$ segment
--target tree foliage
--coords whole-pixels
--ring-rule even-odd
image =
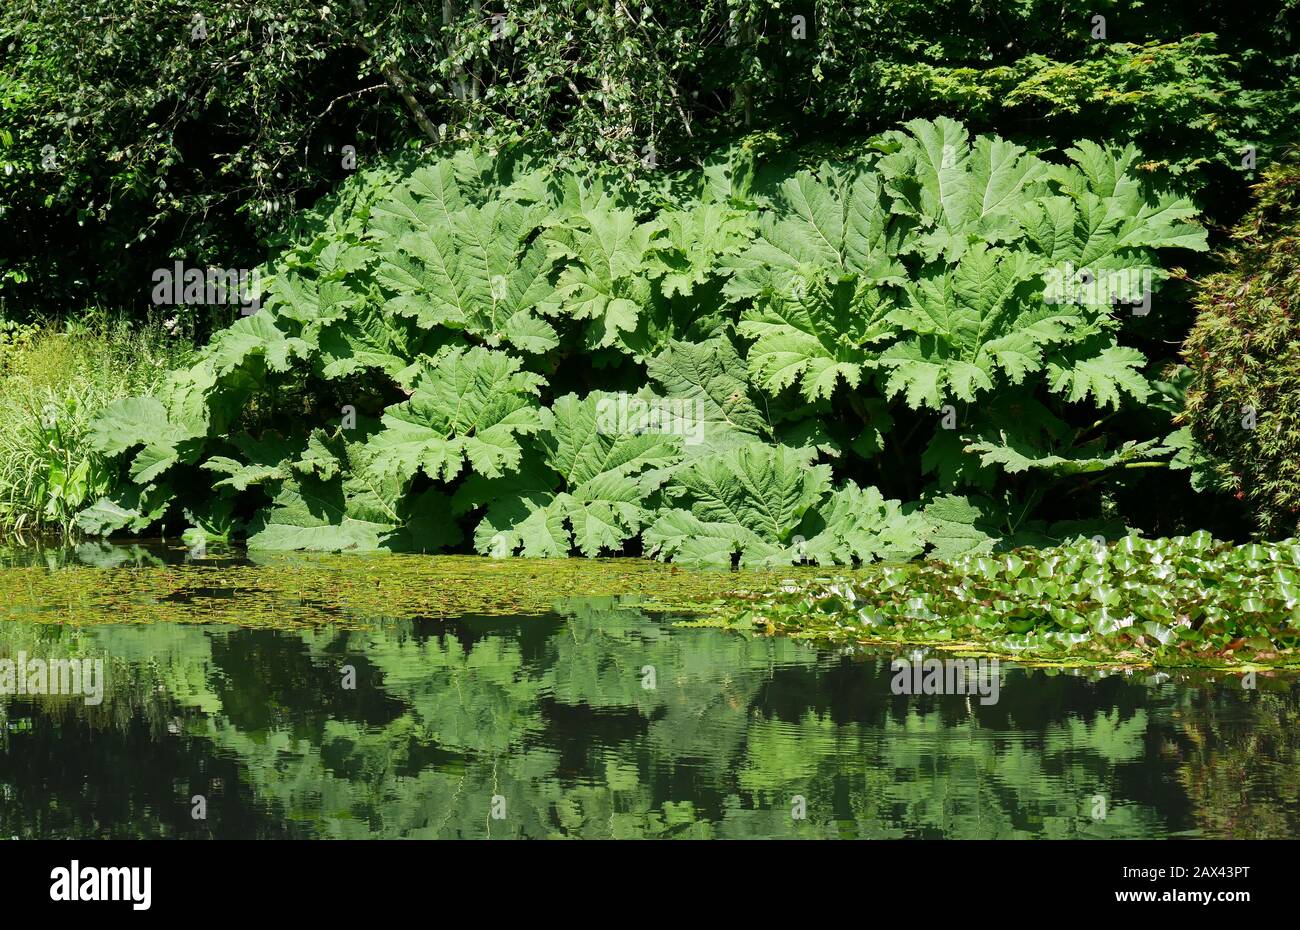
[[[1300,346],[1294,314],[1300,303],[1300,165],[1294,157],[1268,168],[1255,190],[1258,203],[1237,228],[1219,270],[1201,280],[1196,299],[1199,315],[1183,350],[1192,373],[1184,414],[1194,442],[1191,452],[1199,485],[1243,499],[1263,532],[1275,535],[1295,535],[1300,512],[1300,394]]]
[[[962,0],[745,0],[627,4],[576,0],[410,3],[381,0],[194,2],[181,9],[163,0],[16,0],[0,10],[0,293],[11,313],[49,312],[59,302],[138,308],[147,300],[149,272],[178,258],[199,266],[250,267],[265,258],[264,241],[280,244],[286,217],[335,187],[355,167],[365,169],[412,144],[532,141],[582,164],[590,160],[635,172],[645,164],[681,168],[739,134],[769,130],[792,143],[839,146],[913,117],[948,116],[1039,149],[1065,149],[1077,138],[1136,145],[1144,155],[1136,169],[1232,218],[1249,168],[1241,163],[1248,148],[1265,164],[1294,134],[1299,67],[1296,0],[1268,0],[1245,15],[1176,0],[1143,3],[1019,0],[971,4]],[[683,288],[693,281],[690,260],[666,272]]]

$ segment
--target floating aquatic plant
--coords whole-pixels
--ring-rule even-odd
[[[783,585],[770,593],[744,596],[745,604],[720,607],[716,622],[727,627],[798,636],[836,644],[896,642],[975,650],[1064,664],[1300,667],[1300,541],[1232,546],[1201,532],[1190,536],[1147,540],[1132,535],[1112,545],[1084,542],[1048,549],[1019,549],[1000,555],[967,556],[953,561],[882,567],[856,577],[822,578]]]

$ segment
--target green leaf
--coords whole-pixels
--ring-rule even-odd
[[[270,506],[256,516],[247,544],[251,550],[373,551],[378,549],[408,551],[434,552],[459,543],[461,534],[451,517],[450,503],[446,496],[432,489],[415,496],[407,495],[408,484],[395,476],[383,476],[371,467],[369,450],[364,438],[352,441],[321,436],[316,436],[317,448],[289,466],[290,476],[280,481]],[[327,451],[339,467],[322,467]]]
[[[541,426],[535,399],[543,381],[539,376],[521,371],[520,361],[501,352],[476,347],[468,350],[449,349],[419,375],[411,399],[388,408],[382,419],[383,429],[370,439],[367,449],[373,471],[383,476],[408,480],[421,470],[434,480],[452,480],[466,461],[478,473],[492,478],[518,466],[521,453],[519,437],[536,431]]]
[[[556,290],[561,312],[578,320],[587,321],[587,342],[592,349],[620,345],[625,333],[635,332],[641,312],[651,301],[648,256],[651,239],[660,228],[657,222],[638,223],[632,211],[624,209],[588,210],[572,217],[564,228],[549,233],[553,258],[564,257],[572,259],[560,275]]]
[[[270,371],[285,372],[292,367],[294,359],[309,359],[313,352],[313,346],[303,339],[290,335],[276,324],[271,311],[264,310],[244,317],[216,336],[207,353],[218,376],[246,364],[250,358],[261,357]]]
[[[478,551],[500,556],[521,550],[525,556],[566,556],[575,545],[587,557],[604,551],[618,551],[641,530],[649,515],[645,502],[667,478],[668,470],[682,458],[682,437],[643,427],[642,423],[629,423],[625,414],[628,397],[595,392],[582,399],[570,394],[558,399],[550,410],[542,410],[541,457],[544,468],[528,469],[531,481],[504,482],[475,533]]]
[[[949,399],[972,401],[982,392],[993,390],[999,380],[1015,385],[1042,368],[1045,349],[1072,337],[1073,330],[1083,322],[1072,305],[1051,306],[1034,299],[1038,285],[1034,265],[1024,253],[971,246],[953,271],[931,272],[907,287],[907,302],[890,313],[890,320],[907,335],[882,353],[878,363],[889,372],[885,390],[891,395],[903,393],[909,406],[939,408]]]
[[[765,436],[768,431],[765,418],[751,397],[747,365],[726,337],[719,336],[697,343],[673,340],[663,351],[646,362],[648,375],[660,386],[668,403],[663,405],[667,420],[675,419],[680,425],[675,431],[684,438],[686,454],[691,457],[721,448],[748,443]]]
[[[773,395],[799,382],[806,400],[829,399],[841,378],[849,387],[856,387],[869,357],[868,347],[890,336],[894,330],[888,320],[893,304],[876,289],[847,278],[834,287],[819,276],[795,281],[805,285],[794,289],[794,296],[761,301],[755,309],[747,311],[736,329],[741,335],[755,340],[747,355],[756,380]]]
[[[823,269],[834,283],[846,277],[860,278],[864,284],[902,283],[907,273],[897,257],[900,234],[892,225],[877,175],[860,166],[841,173],[824,166],[819,174],[803,171],[782,183],[775,201],[775,209],[762,213],[756,238],[744,252],[725,263],[735,273],[724,289],[731,300],[742,300],[764,294],[794,296],[797,282],[812,269]]]
[[[198,438],[194,430],[172,420],[162,402],[152,397],[121,399],[109,405],[92,423],[89,439],[92,448],[106,456],[120,455],[140,446],[131,463],[130,472],[133,480],[140,485],[152,483],[170,467],[183,459],[190,462],[197,453],[194,441]]]
[[[849,564],[877,560],[904,561],[919,555],[925,548],[931,529],[930,523],[919,513],[904,513],[899,501],[885,500],[876,488],[862,489],[849,481],[844,487],[834,491],[826,502],[818,506],[815,519],[804,523],[813,535],[795,547],[801,558],[819,564]]]
[[[104,497],[78,513],[74,520],[79,530],[89,535],[102,536],[125,530],[140,534],[164,517],[175,495],[169,486],[151,485],[145,488],[132,487],[125,489],[114,498]]]
[[[664,211],[661,233],[651,244],[649,276],[659,279],[661,291],[665,297],[692,295],[698,287],[725,273],[724,259],[738,255],[748,243],[754,229],[753,213],[737,211],[715,202],[697,205],[691,210]]]
[[[1093,353],[1086,346],[1070,349],[1054,354],[1047,367],[1048,382],[1052,391],[1062,395],[1072,402],[1081,402],[1091,395],[1098,406],[1118,408],[1125,393],[1140,402],[1146,400],[1152,389],[1140,370],[1147,363],[1142,353],[1133,348],[1111,345]]]
[[[978,442],[968,445],[968,450],[979,454],[982,465],[1000,465],[1008,474],[1018,474],[1032,469],[1061,476],[1100,472],[1134,461],[1150,460],[1152,456],[1168,452],[1159,438],[1140,442],[1129,440],[1111,451],[1104,451],[1104,439],[1068,450],[1063,455],[1028,443],[1011,440],[1000,444],[993,442]]]
[[[921,229],[905,248],[920,252],[926,260],[958,261],[972,244],[1017,240],[1022,232],[1016,213],[1027,202],[1045,193],[1049,167],[1017,144],[983,135],[971,147],[966,129],[948,117],[932,121],[914,120],[906,124],[910,134],[892,133],[898,149],[880,160],[880,172],[887,178],[886,189],[894,198],[893,211],[917,220]]]
[[[830,491],[830,467],[811,464],[813,452],[753,443],[698,458],[677,470],[664,493],[673,506],[666,507],[643,536],[649,552],[684,561],[711,561],[738,552],[743,565],[781,561],[788,564],[799,557],[793,540],[807,511],[821,501]]]
[[[401,486],[395,481],[387,486],[393,493],[393,498],[380,497],[361,479],[323,481],[315,478],[295,478],[284,480],[269,510],[261,517],[248,541],[249,548],[256,550],[372,551],[379,548],[381,538],[394,530],[397,521],[395,496]],[[389,507],[375,507],[375,500],[389,500]]]
[[[991,552],[1001,535],[996,525],[996,508],[984,498],[970,498],[954,495],[936,497],[923,508],[922,514],[931,526],[929,540],[933,547],[929,555],[935,559],[951,560],[964,555]]]
[[[545,216],[541,211],[515,203],[495,201],[481,207],[464,206],[444,215],[442,202],[430,206],[421,201],[413,208],[429,222],[404,232],[392,221],[384,231],[396,249],[386,252],[375,277],[393,296],[384,306],[385,315],[412,318],[421,330],[439,326],[467,332],[493,346],[505,343],[527,352],[542,353],[559,344],[553,327],[540,314],[554,312],[557,295],[550,279],[554,259],[540,240],[529,241]]]

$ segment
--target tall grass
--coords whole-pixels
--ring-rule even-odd
[[[92,320],[87,322],[53,325],[17,325],[0,321],[0,531],[10,534],[70,533],[73,516],[85,506],[113,490],[115,474],[88,445],[89,426],[95,415],[111,402],[122,397],[151,393],[167,369],[183,362],[192,349],[185,340],[167,334],[160,325]]]

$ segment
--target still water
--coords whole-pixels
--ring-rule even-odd
[[[0,695],[0,837],[342,837],[657,837],[1050,838],[1191,836],[1288,837],[1300,833],[1300,764],[1297,743],[1300,685],[1290,678],[1259,678],[1253,690],[1231,677],[1045,671],[1001,665],[998,699],[894,695],[889,653],[831,653],[798,643],[681,626],[626,599],[578,597],[544,615],[378,620],[365,630],[328,624],[290,630],[176,623],[77,625],[0,620],[0,656],[102,658],[106,682],[101,703],[67,695]]]

